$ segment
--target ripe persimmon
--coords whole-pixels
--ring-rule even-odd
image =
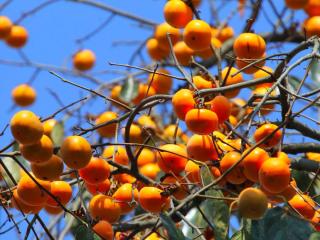
[[[308,2],[304,9],[305,11],[309,16],[310,17],[316,16],[320,16],[320,2],[317,0],[308,0]]]
[[[52,181],[55,180],[59,179],[59,178],[63,171],[63,163],[62,159],[58,156],[53,154],[49,160],[45,162],[39,164],[35,163],[31,163],[31,169],[33,174],[38,178],[42,180]]]
[[[254,219],[258,219],[262,217],[266,211],[268,207],[268,200],[266,195],[260,190],[255,188],[249,187],[250,188],[245,188],[239,195],[237,202],[238,207],[240,215],[245,218]]]
[[[169,56],[170,52],[170,49],[168,48],[164,49],[160,47],[159,41],[155,38],[150,38],[146,43],[146,48],[149,55],[153,60],[158,61],[165,59]]]
[[[136,201],[138,201],[139,192],[136,188],[135,189],[131,183],[126,183],[122,185],[121,185],[112,196],[118,203],[120,206],[121,210],[121,214],[126,214],[130,212],[134,209],[136,205]]]
[[[115,136],[116,126],[116,122],[98,128],[97,131],[102,137],[110,138]],[[102,113],[96,120],[96,125],[103,124],[116,119],[118,117],[117,114],[117,113],[109,111]]]
[[[272,76],[273,73],[273,69],[267,66],[263,66],[262,69],[259,70],[253,74],[253,78],[256,79],[264,78]],[[267,88],[272,86],[273,85],[270,81],[270,83],[263,83],[256,85],[256,88],[262,87],[266,87]]]
[[[109,222],[102,220],[101,220],[93,226],[92,229],[98,236],[104,240],[113,240],[114,238],[114,233],[112,227],[112,226]]]
[[[235,168],[233,165],[241,159],[241,155],[240,153],[235,151],[231,151],[224,155],[220,162],[220,165],[221,173],[225,173],[226,171],[230,171],[226,176],[227,177],[225,177],[227,181],[233,184],[241,184],[245,182],[246,180],[244,173],[243,163],[241,161]],[[233,167],[231,171],[229,170],[232,166]]]
[[[263,162],[263,163],[260,168],[259,173],[259,181],[263,188],[272,193],[279,193],[286,189],[290,181],[290,171],[289,167],[285,162],[280,159],[276,158],[270,158]]]
[[[85,167],[89,162],[92,156],[91,147],[88,141],[84,138],[80,136],[70,136],[66,138],[65,138],[61,146],[60,150],[61,156],[64,162],[69,168],[78,169]]]
[[[15,103],[19,106],[25,107],[30,105],[33,104],[36,98],[36,92],[30,85],[26,84],[20,84],[13,89],[11,93],[13,99]]]
[[[215,83],[214,82],[209,80],[202,76],[198,75],[197,75],[192,78],[194,84],[198,90],[205,89],[213,88],[215,87]]]
[[[200,173],[200,169],[199,165],[190,160],[189,160],[186,165],[185,168],[186,176],[190,182],[199,184],[200,182],[201,184]]]
[[[137,105],[144,99],[151,96],[155,95],[156,93],[155,89],[153,87],[146,84],[144,84],[140,83],[138,89],[138,94],[132,101],[133,103]]]
[[[278,127],[277,125],[269,123],[266,123],[261,126],[255,131],[254,136],[255,141],[258,142],[267,137],[270,136],[267,140],[263,141],[263,143],[259,146],[264,147],[272,147],[278,144],[281,140],[282,136],[282,132],[280,129],[276,130]],[[269,135],[273,134],[272,135],[272,136]]]
[[[184,121],[187,113],[188,112],[192,109],[193,109],[196,103],[193,97],[193,94],[191,90],[187,89],[181,89],[174,94],[172,100],[173,109],[178,118]]]
[[[188,47],[184,41],[178,41],[173,47],[173,51],[176,57],[178,62],[183,66],[187,66],[190,65],[191,59],[191,58],[195,53],[193,49],[192,50],[189,46]]]
[[[73,59],[73,64],[75,69],[82,71],[90,70],[94,66],[96,59],[94,52],[88,49],[83,49],[74,54]]]
[[[187,187],[186,182],[183,177],[179,176],[180,175],[176,176],[168,175],[163,179],[162,184],[164,188],[168,187],[172,187],[174,188],[173,192],[173,196],[178,200],[182,200],[183,199],[187,196],[189,192]]]
[[[159,46],[161,49],[168,50],[170,49],[169,40],[168,42],[167,34],[171,35],[170,36],[170,39],[172,43],[172,45],[174,45],[179,41],[180,37],[180,30],[176,28],[173,27],[166,22],[159,25],[155,28],[154,37],[158,40]]]
[[[149,163],[154,163],[155,161],[155,153],[151,150],[147,148],[143,148],[140,153],[137,159],[138,168],[139,167],[143,166]]]
[[[44,205],[48,198],[48,194],[41,188],[37,185],[37,183],[41,185],[42,187],[48,191],[50,191],[51,187],[50,182],[41,180],[34,177],[36,181],[32,180],[32,178],[27,175],[23,175],[25,176],[22,176],[17,185],[17,192],[21,201],[28,205],[35,206]]]
[[[146,115],[141,115],[137,120],[137,122],[140,126],[144,128],[149,129],[155,130],[157,127],[157,126],[155,122],[150,116]]]
[[[308,195],[302,194],[301,195],[297,193],[292,199],[288,201],[288,204],[295,210],[305,218],[311,220],[313,217],[315,213],[315,203],[312,198],[311,199]]]
[[[250,181],[257,182],[259,181],[259,171],[264,161],[266,161],[269,157],[268,153],[264,150],[258,147],[254,148],[249,154],[245,156],[242,162],[243,163],[244,173],[244,174],[248,180],[249,179]],[[247,152],[246,150],[243,154],[245,155]]]
[[[210,47],[212,34],[211,33],[211,29],[209,25],[209,24],[202,20],[191,20],[185,27],[183,34],[183,39],[187,46],[196,51],[204,50]]]
[[[109,146],[105,148],[103,152],[103,157],[108,159],[112,159],[114,155],[114,161],[119,164],[126,165],[130,164],[129,163],[129,161],[125,148],[121,146]]]
[[[174,144],[166,144],[161,146],[159,151],[157,152],[156,156],[158,164],[162,171],[166,172],[167,173],[172,172],[176,174],[177,174],[184,170],[187,162],[187,155],[186,150],[179,146]]]
[[[220,124],[227,120],[231,114],[231,104],[229,100],[224,96],[216,96],[214,99],[209,102],[209,103],[211,106],[211,110],[216,113],[217,116]]]
[[[101,158],[96,157],[92,157],[89,162],[85,167],[78,170],[79,174],[82,179],[90,184],[97,184],[102,182],[109,178],[110,174],[110,166],[107,161]]]
[[[206,109],[191,109],[191,110],[187,112],[185,119],[186,124],[188,129],[192,132],[196,134],[203,135],[207,135],[218,129],[218,125],[219,121],[218,117],[216,113],[210,110]]]
[[[261,58],[264,54],[266,50],[266,44],[263,38],[259,35],[252,33],[243,33],[238,36],[234,42],[233,47],[235,54],[238,58],[251,59],[257,59]]]
[[[37,143],[41,138],[43,134],[43,128],[42,124],[39,119],[33,112],[25,110],[24,110],[17,112],[11,119],[10,124],[11,132],[16,141],[24,145],[33,144]]]
[[[51,189],[50,191],[55,197],[62,205],[66,205],[70,200],[72,196],[72,189],[69,183],[68,183],[64,181],[54,181],[52,182],[51,183]],[[49,196],[47,201],[46,204],[50,206],[58,207],[60,205],[50,196]]]
[[[141,143],[143,142],[142,131],[139,125],[133,123],[130,125],[129,136],[129,142],[134,143]],[[125,135],[125,130],[123,127],[122,132],[124,138]]]
[[[9,36],[10,33],[12,28],[12,23],[10,19],[8,17],[4,16],[0,16],[0,39],[4,39],[8,36]]]
[[[183,28],[191,21],[193,17],[193,13],[191,8],[183,1],[179,0],[170,0],[165,4],[164,9],[164,17],[167,23],[176,28]]]
[[[170,198],[162,194],[164,192],[160,189],[155,187],[144,187],[140,190],[139,195],[139,202],[141,207],[146,211],[153,213],[159,213],[163,210],[167,208],[168,208],[168,204],[170,200]]]
[[[206,161],[210,161],[217,160],[218,158],[217,150],[211,137],[207,135],[199,135],[195,134],[188,140],[187,147],[187,152],[189,157],[194,159],[197,160],[205,162]]]
[[[47,120],[43,122],[44,134],[51,138],[51,134],[54,127],[54,126],[58,123],[57,120],[53,119],[48,119],[50,120]]]
[[[197,51],[194,53],[198,56],[205,60],[206,60],[214,56],[215,52],[214,54],[214,49],[213,49],[209,46],[210,47],[204,50],[198,51]],[[222,45],[221,41],[218,39],[214,37],[212,38],[211,39],[211,46],[214,48],[219,49]]]
[[[156,180],[157,174],[162,170],[158,167],[160,166],[156,163],[148,163],[144,165],[139,168],[139,173],[153,180]]]
[[[304,23],[304,28],[306,32],[306,35],[308,38],[314,36],[320,36],[320,26],[319,28],[320,20],[320,16],[314,16],[306,20],[305,25]]]
[[[111,185],[111,183],[109,179],[107,179],[102,182],[97,184],[90,184],[86,182],[85,183],[86,188],[92,195],[96,195],[100,193],[106,195],[110,189]]]
[[[13,192],[11,200],[12,207],[13,207],[18,210],[24,212],[22,213],[28,214],[30,213],[35,214],[39,212],[43,207],[43,204],[36,206],[29,205],[22,201],[17,192],[17,190],[16,188]]]
[[[241,71],[247,74],[253,74],[258,71],[259,71],[260,68],[265,64],[265,60],[257,59],[247,59],[237,58],[236,60],[236,64],[238,69],[243,70]],[[253,63],[256,62],[254,65],[247,67],[248,65]],[[258,62],[255,61],[260,61]]]
[[[224,26],[224,27],[220,29],[220,30],[216,28],[212,28],[211,31],[212,29],[212,36],[215,37],[221,41],[222,43],[226,41],[234,36],[234,31],[232,27],[230,26]]]
[[[6,36],[5,40],[7,44],[11,47],[16,48],[20,48],[24,46],[27,42],[28,38],[28,34],[27,30],[23,27],[22,26],[14,25],[13,27],[12,25],[9,35]]]
[[[170,75],[170,72],[165,69],[161,68],[162,69],[158,69],[155,73],[150,73],[148,79],[148,81],[154,89],[157,94],[168,94],[171,89],[172,85],[172,78],[169,76],[161,75],[164,74]]]
[[[60,207],[55,207],[47,205],[45,205],[44,208],[47,213],[51,215],[56,215],[61,213],[62,211],[63,213],[63,209]]]
[[[43,163],[47,161],[52,157],[53,153],[53,144],[51,140],[48,136],[44,135],[43,135],[40,140],[40,141],[34,144],[30,145],[19,144],[19,149],[21,153],[21,154],[25,159],[32,163]]]
[[[120,217],[121,211],[120,204],[111,197],[100,194],[96,195],[90,200],[88,209],[93,219],[105,220],[111,223],[117,222]]]
[[[222,70],[221,74],[223,81],[225,78],[225,85],[227,86],[243,82],[243,77],[241,73],[236,74],[238,75],[232,76],[232,75],[239,71],[237,69],[233,67],[229,70],[229,68],[227,67]],[[240,92],[240,88],[238,89],[237,89],[225,92],[225,96],[229,98],[231,98],[236,97],[239,93]],[[226,79],[227,74],[228,74],[228,77]],[[229,72],[229,75],[228,73]]]
[[[163,134],[163,137],[171,142],[173,141],[175,136],[175,131],[176,133],[176,137],[180,137],[183,133],[181,128],[175,124],[171,124],[167,126],[166,126],[164,130],[162,136]]]
[[[308,3],[308,0],[285,0],[286,6],[291,9],[297,10],[298,9],[302,9],[306,7]]]

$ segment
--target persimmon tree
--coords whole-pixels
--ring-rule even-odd
[[[15,20],[8,9],[17,1],[7,0],[0,4],[0,38],[4,47],[17,52],[18,60],[7,59],[3,54],[0,59],[0,65],[9,68],[13,75],[23,68],[30,68],[34,73],[22,84],[16,84],[11,93],[13,106],[8,113],[10,121],[2,122],[0,160],[1,170],[1,211],[6,217],[0,224],[0,235],[7,237],[14,231],[23,239],[175,239],[179,240],[188,239],[319,239],[320,209],[320,182],[318,176],[320,169],[319,92],[320,4],[319,0],[250,0],[246,1],[182,0],[161,1],[161,9],[145,8],[148,12],[161,12],[162,22],[142,17],[135,12],[135,2],[128,1],[131,11],[124,11],[94,0],[44,1],[27,9]],[[76,49],[60,49],[71,54],[66,67],[34,61],[24,49],[31,38],[41,38],[42,32],[32,37],[23,22],[57,5],[71,4],[108,13],[108,18],[98,25],[92,20],[93,30],[75,40]],[[90,39],[100,40],[101,32],[110,25],[122,28],[113,18],[125,19],[130,28],[149,31],[149,35],[137,42],[129,34],[125,40],[115,38],[111,32],[108,36],[118,48],[135,45],[126,62],[115,62],[111,56],[100,59],[90,45]],[[48,103],[34,109],[42,90],[38,83],[39,73],[45,73],[48,79],[81,93],[77,99],[75,93],[65,98],[59,89],[46,89],[58,108]],[[99,62],[103,62],[100,72],[94,70]],[[47,57],[50,63],[50,45]]]

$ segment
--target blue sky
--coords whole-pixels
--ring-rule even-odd
[[[60,66],[71,67],[71,56],[79,47],[74,41],[92,31],[109,17],[110,13],[86,5],[65,1],[59,1],[27,18],[21,23],[28,30],[30,38],[27,44],[21,51],[33,62]],[[83,47],[91,49],[96,53],[97,63],[92,72],[98,72],[106,70],[125,70],[125,68],[120,68],[108,65],[108,61],[119,63],[127,63],[138,44],[113,46],[115,42],[132,41],[142,42],[154,33],[150,27],[142,27],[136,22],[117,16],[112,19],[111,23],[95,36],[89,40],[83,43]],[[47,72],[43,70],[32,83],[38,94],[37,100],[34,105],[28,108],[44,118],[61,107],[47,91],[48,88],[57,93],[65,104],[71,103],[87,93],[64,83]],[[0,64],[0,97],[1,101],[0,116],[0,131],[8,123],[13,113],[21,108],[12,109],[11,91],[16,85],[27,82],[34,73],[34,69],[17,67]],[[163,21],[162,10],[165,0],[108,0],[103,2],[108,5],[160,23]],[[15,0],[6,8],[0,14],[7,16],[16,21],[21,15],[44,1],[34,0],[22,1]],[[17,51],[8,47],[5,43],[0,42],[0,60],[21,61]],[[234,11],[235,1],[221,5],[222,1],[215,1],[217,6],[221,6],[219,13],[221,20]],[[243,28],[249,11],[247,8],[245,17],[241,18],[237,14],[231,19],[230,24],[238,34]],[[103,101],[99,100],[83,108],[83,112],[98,113],[107,108]],[[261,16],[253,28],[258,32],[265,32],[269,30],[266,20]],[[209,18],[209,9],[206,0],[200,8],[200,14],[203,19],[212,22]],[[69,79],[88,87],[95,87],[95,85],[85,79],[65,76]],[[103,82],[109,81],[120,75],[114,74],[103,74],[96,76]],[[4,146],[12,139],[9,130],[1,137],[0,147]],[[4,235],[0,235],[0,239],[6,239],[17,235],[12,231]],[[296,19],[304,19],[306,15],[302,12],[297,12]],[[5,213],[0,210],[0,225],[5,219]],[[265,10],[270,18],[274,18],[268,5]],[[250,91],[244,89],[240,95],[246,97]],[[285,50],[292,48],[292,44],[283,48]],[[278,9],[282,9],[282,0],[279,4]],[[216,69],[212,67],[212,72],[216,75]],[[21,228],[24,233],[25,227],[22,223]],[[149,61],[144,51],[145,60]],[[133,63],[139,65],[139,60]],[[11,226],[10,222],[4,228]],[[247,74],[246,79],[251,79]],[[269,66],[275,65],[270,62]],[[39,225],[35,226],[40,229]],[[269,54],[275,51],[270,51]]]

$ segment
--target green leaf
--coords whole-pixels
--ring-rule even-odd
[[[87,228],[87,227],[82,224],[76,223],[78,224],[74,227],[72,232],[76,240],[100,240],[101,238],[91,230]]]
[[[207,227],[208,225],[201,214],[197,208],[192,208],[187,214],[185,217],[188,221],[199,228],[199,229],[203,229]],[[186,223],[183,220],[182,222],[182,230],[185,236],[190,238],[193,239],[197,237],[198,235],[198,233]],[[203,213],[204,211],[203,207],[200,206],[200,207],[202,209]]]
[[[177,228],[175,224],[171,218],[170,218],[168,214],[164,212],[160,214],[160,218],[164,227],[168,232],[170,237],[170,239],[180,240],[184,240],[186,239],[183,234],[181,230]]]
[[[231,240],[251,240],[258,239],[255,235],[251,233],[252,229],[251,228],[252,224],[251,220],[246,219],[242,219],[242,226],[240,230],[236,232],[232,235]]]
[[[310,235],[309,240],[320,240],[320,233],[318,232],[311,234],[311,237]]]
[[[133,77],[128,77],[121,89],[120,95],[120,99],[125,102],[129,102],[135,98],[138,94],[139,84],[137,81],[135,81]]]
[[[320,83],[320,61],[319,63],[318,59],[313,59],[311,65],[311,78],[318,86]]]
[[[308,239],[311,234],[313,230],[311,226],[308,222],[287,214],[282,207],[275,207],[267,212],[263,219],[256,221],[252,221],[251,229],[251,233],[252,239],[267,240],[271,239],[276,240],[288,239],[293,240],[303,240]]]
[[[54,146],[60,146],[62,144],[64,137],[64,123],[62,122],[60,122],[56,124],[53,128],[51,134],[51,138],[54,144]]]
[[[20,172],[20,167],[12,158],[8,157],[3,157],[2,160],[4,164],[15,180],[17,182],[19,181],[21,177]],[[5,171],[3,168],[4,176],[4,180],[8,183],[9,187],[12,187],[16,185],[14,183],[9,176]]]
[[[300,84],[301,81],[302,80],[297,77],[292,75],[289,75],[288,78],[288,82],[290,86],[295,91],[297,90]],[[291,90],[293,90],[291,89],[289,89]]]
[[[218,240],[223,240],[227,239],[228,234],[229,218],[229,209],[225,202],[222,200],[208,199],[204,201],[202,205],[204,209],[204,213],[208,213],[206,216],[213,224],[215,227],[215,239]],[[201,169],[201,175],[202,181],[204,186],[209,184],[213,181],[213,177],[211,173],[211,172],[207,166],[203,166]],[[219,190],[211,189],[206,192],[206,195],[209,195],[215,197],[224,197],[223,193]]]

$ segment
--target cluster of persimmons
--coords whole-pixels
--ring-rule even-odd
[[[306,193],[301,192],[291,174],[290,159],[286,153],[274,150],[282,143],[283,135],[281,128],[271,122],[264,122],[258,125],[253,134],[253,142],[246,142],[229,133],[231,128],[241,124],[246,124],[244,117],[252,114],[252,109],[244,99],[237,98],[240,88],[203,97],[197,94],[198,90],[217,88],[223,86],[229,86],[243,82],[243,74],[251,74],[254,80],[270,76],[274,70],[265,65],[266,49],[266,41],[258,34],[247,32],[236,36],[233,46],[236,67],[225,67],[220,74],[223,83],[209,74],[201,72],[192,77],[192,86],[172,92],[173,79],[169,71],[163,67],[150,74],[146,83],[139,83],[137,95],[128,103],[121,98],[122,85],[115,85],[110,92],[110,98],[123,104],[136,106],[149,96],[173,93],[171,104],[174,114],[186,127],[185,132],[177,124],[170,124],[162,128],[153,117],[145,114],[140,115],[130,126],[129,142],[116,144],[105,147],[101,155],[94,157],[91,143],[84,137],[75,135],[66,137],[60,146],[54,146],[52,139],[52,131],[58,121],[54,119],[43,121],[33,112],[24,109],[15,113],[10,122],[12,136],[19,145],[19,152],[30,164],[30,172],[22,172],[21,177],[13,191],[11,206],[25,213],[38,213],[42,208],[51,214],[60,214],[71,200],[74,191],[68,180],[61,180],[65,166],[77,172],[69,178],[77,178],[84,182],[85,188],[92,196],[88,204],[88,211],[94,222],[93,230],[105,239],[113,239],[114,235],[111,224],[117,222],[121,216],[129,213],[139,206],[147,212],[157,214],[172,208],[172,199],[182,201],[196,189],[203,187],[201,169],[205,166],[209,167],[213,177],[219,186],[236,189],[238,195],[234,202],[225,201],[244,218],[261,219],[267,210],[277,204],[287,202],[298,216],[309,220],[318,228],[319,217],[313,199]],[[146,49],[153,60],[161,62],[174,57],[181,66],[191,66],[194,59],[206,60],[212,58],[224,43],[235,36],[232,27],[226,25],[221,28],[210,26],[206,21],[194,18],[194,9],[200,5],[200,1],[169,0],[163,8],[165,22],[156,27],[153,36],[146,43]],[[304,23],[304,28],[308,37],[315,35],[320,36],[320,2],[316,0],[302,1],[286,0],[287,8],[296,9],[304,8],[310,17]],[[100,126],[95,130],[100,137],[111,140],[117,135],[118,127],[116,121],[125,110],[120,106],[114,103],[114,111],[105,111],[95,118],[95,124]],[[20,48],[26,43],[28,35],[24,27],[13,25],[7,17],[0,17],[0,38],[5,40],[9,46]],[[36,91],[26,83],[16,87],[11,93],[16,104],[22,107],[27,107],[35,101]],[[113,173],[117,168],[110,164],[110,160],[127,169],[132,166],[125,147],[129,143],[135,154],[139,174],[151,180],[152,184],[147,184],[138,179],[137,175],[126,173]],[[86,49],[78,52],[72,57],[75,71],[88,71],[95,65],[95,53]],[[273,83],[256,84],[253,94],[257,96],[253,102],[258,103],[264,94],[268,92]],[[159,142],[151,147],[145,143],[147,136],[146,131],[158,135]],[[263,115],[270,114],[275,106],[271,104],[264,104],[259,111]],[[229,192],[224,191],[225,197],[231,197]],[[153,239],[161,239],[156,235],[152,235]],[[162,179],[157,178],[162,172]],[[270,96],[277,95],[273,91]]]

